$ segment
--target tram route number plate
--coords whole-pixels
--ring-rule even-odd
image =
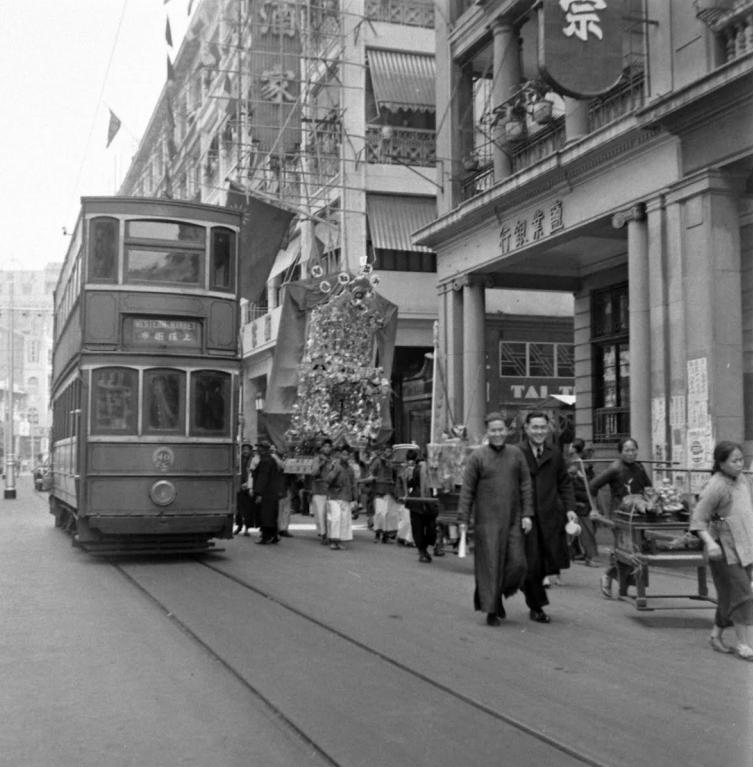
[[[316,457],[304,457],[288,458],[284,460],[284,473],[289,474],[314,474],[316,463]]]

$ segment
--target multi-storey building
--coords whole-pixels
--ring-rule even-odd
[[[18,459],[32,463],[38,454],[47,452],[50,421],[49,406],[49,386],[51,367],[53,306],[52,295],[60,267],[60,263],[50,263],[42,270],[14,270],[0,271],[0,396],[2,400],[2,447],[7,450],[8,428],[7,411],[9,383],[13,382],[13,446],[12,452]],[[10,367],[11,347],[13,363]]]
[[[285,284],[311,275],[314,264],[326,273],[356,272],[366,263],[380,274],[379,292],[400,307],[392,381],[395,439],[429,441],[430,385],[420,376],[433,345],[437,312],[435,248],[414,243],[410,235],[436,218],[436,197],[456,183],[447,160],[436,152],[435,5],[427,0],[358,0],[345,6],[329,1],[293,3],[205,0],[198,5],[154,113],[120,190],[123,195],[167,196],[241,206],[255,200],[268,200],[295,214],[283,238],[271,236],[261,245],[253,228],[280,230],[272,208],[249,225],[245,282],[247,286],[243,328],[245,434],[252,438],[264,429],[262,412],[276,350]],[[556,315],[571,334],[572,297],[565,294],[543,303],[519,291],[496,296],[487,307],[493,315]],[[552,321],[528,317],[528,339],[547,335]]]
[[[417,233],[414,241],[436,251],[441,302],[439,328],[451,404],[457,409],[470,402],[469,430],[480,433],[484,409],[491,404],[477,372],[483,365],[485,301],[502,288],[568,291],[574,298],[574,362],[577,434],[611,449],[620,436],[634,434],[645,457],[670,458],[685,467],[708,467],[714,439],[744,440],[748,454],[753,453],[753,100],[753,2],[654,0],[618,3],[620,28],[610,42],[610,54],[623,52],[617,84],[596,96],[588,89],[562,96],[538,66],[549,54],[538,47],[553,28],[540,27],[542,12],[553,22],[554,44],[572,43],[571,68],[584,60],[594,81],[605,64],[587,57],[588,46],[601,32],[599,16],[613,10],[614,3],[440,0],[437,15],[437,112],[447,117],[438,123],[437,151],[452,167],[438,191],[438,219]],[[556,364],[558,349],[550,350],[550,364]]]

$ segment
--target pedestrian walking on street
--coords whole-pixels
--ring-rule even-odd
[[[508,427],[501,413],[493,412],[485,418],[487,443],[478,448],[469,456],[465,466],[458,508],[458,524],[462,532],[466,531],[472,514],[474,519],[474,567],[475,579],[474,608],[486,612],[486,623],[491,626],[498,626],[506,614],[502,599],[511,596],[523,586],[526,570],[523,535],[532,531],[533,499],[530,473],[525,459],[519,447],[505,444]]]
[[[570,561],[565,527],[569,520],[577,523],[572,482],[563,456],[558,448],[547,443],[551,431],[549,417],[543,412],[535,411],[528,414],[525,421],[525,441],[520,445],[531,475],[534,512],[532,530],[525,536],[525,549],[527,568],[524,591],[530,619],[540,623],[550,623],[550,618],[543,609],[549,602],[544,582],[545,576],[558,576],[561,570],[569,568]]]
[[[409,502],[409,498],[425,498],[429,496],[428,468],[425,461],[420,459],[418,452],[410,449],[406,454],[406,465],[398,477],[398,497],[402,500],[407,501],[410,517],[411,532],[413,540],[419,554],[419,563],[430,563],[432,559],[428,548],[436,546],[437,537],[436,520],[438,509],[431,504],[424,502]]]
[[[316,526],[316,530],[322,544],[326,545],[328,541],[326,519],[328,495],[328,487],[325,477],[331,471],[333,463],[332,454],[332,440],[325,437],[321,443],[312,476],[311,485],[311,506]]]
[[[279,542],[278,530],[277,526],[278,520],[280,493],[282,474],[277,462],[272,456],[270,443],[263,441],[259,444],[259,462],[253,472],[253,490],[256,503],[261,535],[257,543],[262,544],[271,544]]]
[[[745,661],[753,661],[753,595],[751,584],[753,573],[753,485],[750,478],[743,474],[743,452],[741,446],[733,442],[721,441],[715,447],[713,454],[714,461],[711,478],[703,489],[691,517],[690,530],[696,532],[703,542],[717,593],[717,607],[709,643],[716,652],[734,653]],[[734,649],[725,644],[722,637],[724,629],[733,626],[738,643]]]
[[[241,455],[239,475],[239,485],[236,494],[235,536],[243,531],[243,535],[249,536],[249,531],[253,524],[254,501],[250,493],[249,482],[251,478],[249,465],[253,457],[253,446],[249,443],[243,442],[241,449]]]
[[[391,446],[387,445],[382,450],[381,454],[375,458],[370,467],[370,474],[373,478],[374,508],[373,528],[375,533],[375,542],[390,543],[396,538],[398,526],[398,511],[395,498],[397,473],[393,461],[393,451]]]
[[[351,451],[348,445],[343,445],[334,453],[334,460],[325,478],[328,486],[327,519],[327,527],[331,550],[340,550],[344,548],[343,542],[353,540],[351,508],[356,496],[356,486],[355,477],[350,464]]]
[[[618,441],[619,457],[609,465],[605,471],[595,477],[590,483],[589,488],[591,496],[595,498],[600,488],[609,485],[611,496],[609,508],[609,518],[613,515],[628,495],[642,495],[645,489],[653,485],[642,465],[637,460],[639,450],[637,441],[629,436]],[[605,598],[612,598],[612,581],[618,578],[618,570],[614,552],[612,552],[610,564],[599,580],[602,593]]]
[[[580,558],[587,567],[597,567],[596,559],[598,552],[598,548],[595,536],[594,522],[591,518],[591,499],[588,489],[589,480],[583,462],[572,458],[568,461],[568,471],[572,481],[580,532],[571,545],[573,552],[572,559]]]

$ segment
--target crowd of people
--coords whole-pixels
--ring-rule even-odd
[[[578,559],[587,567],[598,567],[597,525],[609,525],[612,517],[629,499],[639,497],[653,485],[638,457],[639,445],[633,437],[620,440],[617,458],[602,471],[594,472],[584,441],[575,437],[564,451],[553,443],[550,419],[544,411],[527,414],[520,443],[508,444],[509,424],[499,412],[487,415],[485,439],[466,459],[457,512],[458,538],[465,538],[472,523],[475,579],[474,608],[485,613],[488,626],[499,626],[506,615],[504,600],[521,590],[532,622],[550,623],[548,583]],[[393,448],[387,444],[375,455],[358,454],[325,438],[321,443],[311,472],[304,476],[284,474],[282,458],[269,443],[243,446],[235,533],[249,534],[249,528],[260,528],[259,544],[277,543],[287,532],[291,510],[312,515],[319,541],[333,550],[342,550],[353,537],[353,520],[364,512],[375,543],[386,544],[401,541],[417,548],[420,563],[430,563],[433,556],[443,556],[448,530],[438,522],[425,460],[417,450],[409,450],[399,464],[394,461]],[[743,447],[733,442],[721,442],[715,447],[712,475],[693,507],[688,529],[701,540],[717,592],[717,606],[709,643],[713,650],[753,662],[753,482],[743,471]],[[603,597],[612,599],[612,583],[618,576],[614,550],[599,581]],[[724,642],[723,631],[732,626],[737,641],[733,647]],[[609,498],[600,510],[598,496],[603,487]]]

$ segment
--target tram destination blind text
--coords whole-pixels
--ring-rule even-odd
[[[184,320],[126,317],[124,323],[124,338],[127,345],[132,348],[146,348],[163,347],[197,349],[201,349],[201,326],[199,322],[192,320]]]

